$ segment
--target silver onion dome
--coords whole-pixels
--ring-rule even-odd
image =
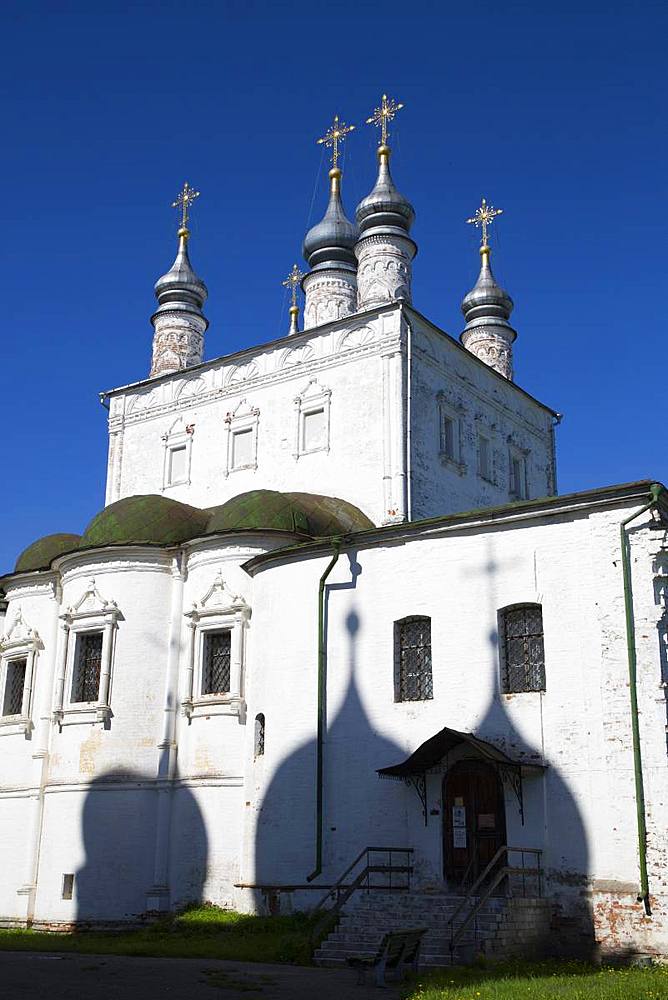
[[[463,299],[461,307],[467,325],[477,325],[476,320],[493,319],[498,323],[507,324],[514,306],[513,300],[507,292],[499,286],[494,277],[490,262],[490,246],[484,245],[480,248],[481,262],[481,270],[475,285]]]
[[[356,219],[361,237],[380,230],[384,233],[405,236],[409,232],[415,217],[414,209],[408,200],[396,189],[391,174],[389,164],[391,149],[386,145],[379,145],[377,152],[379,163],[378,175],[374,188],[359,204],[356,211]]]
[[[303,255],[311,271],[332,268],[348,270],[356,270],[357,263],[354,251],[357,235],[355,227],[346,217],[341,198],[341,170],[336,166],[329,171],[330,183],[330,194],[328,206],[324,218],[307,232],[303,245]]]
[[[178,231],[179,243],[176,258],[171,268],[156,282],[154,290],[159,304],[154,316],[167,312],[188,312],[202,316],[202,310],[208,294],[207,287],[194,271],[190,262],[187,248],[188,230],[183,227]]]

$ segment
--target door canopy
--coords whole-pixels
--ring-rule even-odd
[[[541,774],[546,766],[534,760],[512,758],[494,745],[471,734],[458,731],[446,727],[421,744],[404,762],[376,770],[380,778],[402,780],[414,787],[421,801],[425,822],[427,826],[426,786],[426,774],[448,770],[448,754],[461,747],[465,747],[465,757],[460,759],[472,758],[483,760],[495,765],[504,783],[510,784],[518,799],[521,817],[524,823],[522,784],[522,774]]]

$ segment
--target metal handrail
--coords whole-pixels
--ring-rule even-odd
[[[330,897],[337,896],[337,901],[342,891],[346,891],[346,899],[352,894],[346,890],[358,887],[370,873],[387,872],[390,876],[390,888],[392,871],[412,874],[412,865],[392,865],[391,858],[392,853],[402,853],[409,856],[414,852],[414,848],[398,847],[378,847],[370,846],[364,848],[315,906],[314,912],[320,910]],[[359,863],[366,854],[366,864],[363,870],[355,879],[351,886],[344,886],[345,880]],[[385,853],[390,854],[390,865],[371,865],[369,856],[373,853]],[[366,888],[372,888],[368,884]]]
[[[501,882],[510,874],[522,874],[524,895],[526,895],[526,885],[525,878],[526,874],[536,875],[538,882],[538,898],[542,897],[542,871],[540,861],[543,850],[534,848],[514,848],[502,844],[484,870],[474,882],[450,918],[448,922],[451,927],[450,951],[453,952],[457,942],[481,908]],[[501,857],[505,854],[508,863],[508,855],[513,852],[522,854],[522,868],[517,868],[507,863],[496,872],[488,885],[468,912],[459,927],[455,930],[454,921],[465,906],[473,901],[476,893],[496,866]],[[524,854],[532,854],[536,856],[537,863],[535,868],[525,868],[524,863]]]

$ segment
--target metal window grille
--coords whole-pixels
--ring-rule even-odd
[[[431,652],[431,620],[427,617],[411,617],[395,623],[395,701],[414,701],[433,699],[432,661]]]
[[[77,636],[75,664],[71,699],[73,703],[92,702],[97,701],[99,694],[103,636],[102,632],[87,632]]]
[[[5,688],[3,704],[3,716],[19,715],[21,713],[27,665],[27,659],[18,659],[8,662],[7,668]]]
[[[261,713],[256,716],[255,723],[254,750],[254,756],[256,757],[264,755],[265,749],[265,716]]]
[[[228,693],[230,689],[231,645],[231,634],[230,630],[215,632],[205,632],[203,642],[202,694],[213,694]]]
[[[506,693],[512,693],[545,690],[545,666],[542,610],[539,604],[508,609],[503,612],[502,622],[504,641],[505,662],[504,667],[504,685]]]

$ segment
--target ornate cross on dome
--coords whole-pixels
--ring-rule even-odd
[[[381,145],[385,146],[387,144],[388,132],[388,123],[393,120],[399,110],[404,107],[404,103],[398,103],[393,99],[388,99],[386,94],[383,94],[380,106],[374,109],[373,113],[366,121],[367,124],[372,124],[381,129]]]
[[[338,115],[335,115],[333,123],[323,137],[317,140],[317,144],[325,144],[326,147],[332,149],[332,167],[336,170],[338,167],[339,145],[346,137],[351,132],[356,128],[353,124],[349,126],[344,123],[339,121]]]
[[[297,287],[304,276],[295,262],[287,277],[281,284],[291,290],[291,303],[292,307],[296,306]]]
[[[185,180],[183,188],[172,205],[172,207],[180,209],[181,213],[181,225],[179,231],[179,235],[188,233],[187,226],[189,218],[189,209],[193,202],[200,196],[200,192],[192,188]]]
[[[472,224],[477,228],[482,228],[481,246],[486,247],[488,246],[487,232],[488,226],[492,224],[494,218],[503,213],[503,210],[494,208],[493,206],[487,204],[483,196],[480,206],[473,217],[466,220],[467,224]]]

